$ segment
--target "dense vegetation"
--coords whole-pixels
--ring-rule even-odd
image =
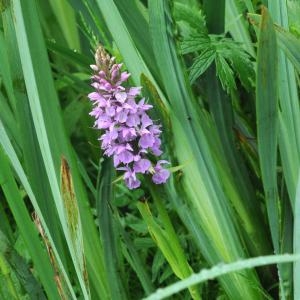
[[[47,0],[0,0],[0,295],[0,299],[160,299],[170,296],[174,299],[245,299],[300,299],[300,176],[300,112],[299,108],[300,34],[300,0],[269,1],[233,0]],[[92,105],[87,95],[95,90],[91,85],[94,72],[89,65],[105,66],[94,55],[100,44],[131,76],[124,85],[127,92],[131,87],[142,86],[141,95],[152,108],[148,113],[155,124],[161,124],[161,158],[171,163],[163,165],[172,174],[165,184],[157,184],[161,179],[150,180],[150,173],[160,172],[157,168],[143,165],[143,174],[138,174],[138,184],[124,184],[123,173],[116,169],[101,147],[99,138],[104,132],[93,127]],[[141,146],[139,140],[133,147]]]

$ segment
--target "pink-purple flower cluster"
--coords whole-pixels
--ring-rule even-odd
[[[160,125],[156,125],[146,112],[153,107],[146,103],[144,98],[136,101],[140,97],[141,87],[132,87],[126,88],[121,85],[128,80],[130,74],[126,72],[121,72],[122,64],[116,64],[114,58],[109,56],[105,51],[100,45],[95,54],[96,64],[91,66],[95,73],[92,77],[93,82],[92,85],[96,91],[87,95],[93,104],[93,109],[90,114],[96,118],[94,128],[105,130],[100,138],[101,146],[106,156],[113,157],[114,166],[119,170],[124,171],[124,179],[127,186],[131,189],[139,187],[141,183],[137,176],[139,174],[152,174],[152,181],[156,184],[165,183],[170,175],[169,171],[162,166],[169,163],[164,160],[159,160],[155,165],[150,157],[157,157],[161,155]]]

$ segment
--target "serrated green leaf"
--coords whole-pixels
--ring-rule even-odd
[[[191,83],[195,82],[195,80],[205,72],[214,60],[216,57],[216,53],[214,48],[208,48],[206,51],[202,52],[199,56],[195,58],[194,62],[190,68],[189,79]]]
[[[193,35],[183,40],[180,45],[182,54],[186,54],[199,51],[204,51],[208,49],[211,45],[211,42],[209,36],[206,34],[202,34],[200,35]]]
[[[215,63],[216,61],[216,70],[222,85],[223,89],[227,91],[228,93],[230,90],[234,90],[236,89],[236,85],[234,77],[234,73],[231,67],[223,56],[218,53],[216,56]]]
[[[177,22],[182,21],[188,24],[190,28],[191,31],[201,32],[205,32],[207,31],[205,22],[205,18],[200,9],[196,6],[192,6],[185,4],[177,2],[176,3],[175,1],[173,11],[174,9],[174,17]]]

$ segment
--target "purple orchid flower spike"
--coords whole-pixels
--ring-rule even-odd
[[[120,171],[124,171],[124,180],[129,189],[134,189],[139,187],[141,182],[138,176],[150,174],[154,183],[159,184],[165,183],[170,176],[170,172],[161,165],[170,164],[164,160],[153,161],[153,158],[160,156],[162,152],[160,148],[161,144],[160,136],[161,132],[159,124],[154,124],[154,122],[146,112],[152,108],[141,96],[141,87],[132,87],[126,88],[122,85],[129,80],[130,74],[126,72],[121,71],[122,64],[115,63],[115,58],[106,53],[103,47],[99,45],[95,55],[96,64],[90,66],[94,73],[92,77],[92,85],[95,91],[87,95],[94,107],[90,113],[95,119],[94,127],[104,131],[99,139],[101,142],[101,147],[104,151],[104,155],[113,157],[114,166]]]

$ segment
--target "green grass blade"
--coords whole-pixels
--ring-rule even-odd
[[[13,22],[11,15],[7,13],[3,15],[3,25],[5,29],[4,34],[6,49],[6,55],[0,58],[13,63],[7,66],[7,73],[2,75],[8,77],[13,87],[13,97],[7,105],[13,106],[15,100],[18,104],[14,110],[14,122],[5,122],[11,114],[6,111],[2,111],[4,124],[12,132],[12,138],[16,142],[19,158],[22,154],[22,161],[31,185],[48,226],[53,238],[60,253],[64,253],[61,231],[57,221],[56,209],[52,204],[51,192],[46,173],[43,167],[43,163],[34,128],[33,121],[31,117],[29,105],[25,90],[20,59],[19,54],[15,51],[17,42]],[[61,257],[64,263],[67,261],[63,255]]]
[[[257,133],[259,157],[263,183],[265,193],[267,210],[272,239],[276,255],[280,253],[281,240],[280,231],[280,219],[277,184],[277,143],[278,121],[278,82],[277,63],[278,59],[276,35],[272,20],[266,8],[262,8],[262,16],[258,46],[256,92]],[[289,273],[287,267],[278,265],[281,294],[284,300],[289,293]],[[286,287],[283,282],[288,283]]]
[[[59,297],[56,287],[52,279],[54,276],[54,271],[44,249],[42,248],[41,243],[38,237],[38,233],[30,217],[12,174],[8,164],[8,160],[1,147],[0,150],[0,163],[1,167],[0,172],[0,184],[3,190],[21,234],[25,242],[29,252],[32,258],[37,271],[49,298],[54,298]]]
[[[141,74],[143,73],[152,80],[152,76],[143,59],[139,51],[134,43],[134,40],[121,15],[114,1],[110,0],[96,0],[99,7],[104,17],[106,23],[117,46],[121,52],[125,62],[126,66],[130,71],[135,84],[139,84],[139,79]]]
[[[276,31],[280,48],[283,50],[286,55],[298,72],[300,72],[300,40],[280,26],[276,26]]]
[[[119,226],[119,230],[121,234],[124,241],[124,245],[125,249],[123,249],[123,254],[126,259],[136,273],[136,274],[140,281],[143,287],[146,294],[147,295],[151,294],[155,289],[150,277],[147,272],[146,267],[147,266],[143,263],[139,253],[135,248],[133,243],[131,240],[129,235],[121,225],[121,220],[118,219]],[[116,214],[117,216],[117,212],[113,212]]]
[[[137,48],[141,54],[146,64],[151,72],[157,79],[159,75],[157,71],[157,67],[156,63],[153,59],[154,54],[151,45],[151,41],[149,38],[150,34],[148,20],[148,15],[144,16],[139,6],[137,1],[115,1],[115,2],[133,40]],[[137,23],[140,26],[136,26]]]
[[[229,95],[223,90],[226,88],[221,86],[222,81],[217,78],[216,73],[218,73],[219,59],[217,59],[215,64],[212,65],[205,74],[205,88],[210,111],[216,125],[222,146],[222,156],[224,156],[224,160],[219,168],[219,172],[223,173],[222,178],[225,190],[227,190],[227,194],[239,218],[238,222],[242,225],[241,230],[245,238],[244,239],[251,255],[256,256],[270,253],[271,249],[271,243],[263,236],[267,235],[267,229],[263,221],[263,216],[259,208],[259,203],[255,198],[255,193],[246,168],[242,158],[237,150],[233,128],[235,128],[234,117],[234,107]],[[222,19],[221,15],[224,15],[224,11],[213,12],[210,9],[206,14],[206,18],[209,20],[220,14],[219,23],[219,28],[215,28],[217,31],[209,32],[212,34],[222,34],[224,29],[220,24]],[[235,82],[227,93],[233,93]],[[210,6],[216,6],[217,2],[211,1]],[[229,80],[228,76],[224,76],[225,80]],[[255,219],[260,221],[253,222]],[[209,15],[212,13],[214,16]]]
[[[1,62],[0,67],[0,72],[2,75],[2,80],[4,85],[6,89],[7,94],[13,108],[14,110],[16,107],[16,101],[14,93],[14,88],[13,86],[11,70],[9,64],[8,56],[7,49],[8,51],[5,41],[4,33],[0,32],[0,58]]]
[[[157,63],[160,67],[163,83],[172,107],[172,112],[171,116],[175,141],[175,149],[180,164],[186,164],[182,181],[186,194],[198,221],[199,230],[203,230],[209,237],[213,252],[209,257],[219,257],[219,260],[232,261],[236,257],[244,256],[243,251],[232,221],[228,202],[220,184],[214,162],[211,154],[213,150],[209,148],[208,138],[203,132],[209,128],[210,136],[209,140],[216,146],[219,142],[214,142],[215,136],[215,129],[203,113],[198,110],[187,82],[181,63],[178,59],[172,35],[172,21],[167,1],[158,1],[154,0],[149,2],[150,29]],[[261,296],[252,287],[257,284],[254,273],[249,272],[246,284],[241,277],[224,278],[223,285],[230,298],[238,298],[246,295],[250,298]],[[215,264],[218,260],[209,262]],[[207,248],[203,244],[201,248]],[[252,286],[249,285],[252,280]]]
[[[242,11],[239,6],[240,6],[239,1],[235,0],[230,0],[226,1],[226,23],[225,30],[230,32],[235,41],[242,43],[242,44],[246,51],[254,57],[255,53],[254,49],[249,33],[247,26],[246,20],[244,20],[243,12]]]
[[[9,159],[10,163],[18,177],[26,192],[30,199],[35,211],[40,219],[43,228],[49,241],[56,258],[59,268],[62,273],[64,279],[69,289],[72,299],[76,299],[73,289],[66,272],[58,251],[52,237],[39,206],[35,196],[32,190],[29,182],[22,167],[14,149],[5,130],[0,119],[0,143],[3,149],[5,154]]]
[[[59,186],[59,172],[60,160],[62,153],[68,159],[72,171],[81,217],[86,221],[81,224],[83,225],[85,250],[87,261],[87,265],[90,275],[90,282],[96,290],[98,294],[106,295],[106,278],[103,272],[102,249],[96,234],[95,225],[89,208],[87,196],[82,184],[78,171],[75,156],[70,148],[69,142],[66,136],[57,99],[45,46],[34,2],[21,1],[13,1],[16,26],[16,30],[20,53],[30,105],[32,115],[37,136],[49,182],[51,182],[51,189],[53,198],[71,255],[82,292],[87,299],[88,293],[85,286],[85,282],[80,271],[79,263],[76,258],[74,249],[67,229],[67,225],[63,209]],[[95,251],[100,255],[94,256]]]
[[[276,171],[277,161],[277,127],[278,119],[277,114],[278,104],[277,81],[278,83],[276,60],[277,62],[277,50],[276,37],[271,18],[266,9],[263,9],[260,31],[257,62],[256,99],[257,125],[258,147],[262,177],[266,198],[271,231],[274,245],[278,254],[279,246],[279,229],[278,227],[279,221],[277,197],[277,175]]]
[[[65,214],[69,232],[74,249],[75,255],[77,260],[79,264],[80,271],[85,282],[85,286],[90,297],[88,277],[87,278],[86,261],[83,246],[82,227],[81,223],[76,195],[73,184],[73,181],[71,173],[70,168],[64,156],[61,161],[61,192],[63,201],[64,211]]]
[[[23,289],[28,295],[30,299],[37,300],[46,300],[45,290],[42,287],[40,283],[34,276],[33,272],[31,271],[32,265],[28,264],[27,260],[17,252],[17,251],[13,246],[13,244],[9,242],[4,233],[0,231],[0,252],[3,256],[8,262],[15,274]],[[51,294],[53,295],[48,294],[48,299],[53,297],[57,297],[58,293],[54,290],[57,293]],[[53,276],[54,274],[50,264],[48,265]],[[55,287],[55,286],[53,281],[47,283]],[[41,250],[44,255],[44,250],[41,246],[39,250]],[[18,240],[23,238],[20,236],[18,236]],[[49,276],[48,280],[51,278]]]
[[[75,12],[67,1],[53,0],[49,0],[49,2],[56,17],[62,31],[67,42],[69,47],[78,50],[80,50],[80,44],[79,37],[76,20]]]
[[[45,61],[48,60],[40,54],[35,52],[44,48],[44,43],[38,21],[36,8],[34,3],[29,4],[24,1],[20,2],[16,0],[13,4],[16,26],[16,33],[19,46],[23,46],[23,52],[20,52],[21,60],[25,76],[25,81],[33,115],[35,116],[34,120],[37,133],[37,137],[39,141],[44,162],[47,167],[46,169],[48,177],[51,182],[51,189],[62,227],[71,255],[73,259],[76,272],[84,297],[89,298],[80,269],[80,264],[77,260],[67,227],[66,219],[64,215],[58,180],[57,172],[53,158],[53,154],[50,147],[50,143],[51,139],[49,139],[47,129],[41,104],[39,101],[40,98],[56,98],[55,92],[51,90],[51,86],[46,87],[39,78],[43,75],[43,71],[38,64],[38,59]],[[28,34],[29,29],[33,31]],[[44,94],[48,91],[48,95]]]
[[[300,251],[300,233],[299,229],[300,223],[300,172],[299,172],[297,189],[296,194],[295,202],[294,223],[294,241],[293,239],[294,245],[294,254],[299,255]],[[297,260],[294,264],[293,276],[294,276],[293,280],[294,284],[294,299],[299,299],[300,297],[300,287],[298,283],[300,282],[300,264]]]
[[[281,112],[280,114],[279,141],[279,145],[281,154],[283,170],[284,173],[292,207],[294,208],[294,202],[298,176],[298,172],[300,167],[300,111],[297,87],[295,76],[294,66],[289,62],[287,57],[284,54],[282,50],[280,50],[278,59],[279,89],[279,96]],[[273,20],[284,28],[287,29],[289,25],[288,23],[287,6],[286,1],[269,1],[269,10],[273,17]]]
[[[192,285],[216,278],[225,274],[238,271],[249,268],[253,268],[267,265],[272,264],[276,264],[287,263],[300,260],[300,255],[283,254],[285,255],[280,255],[264,256],[252,258],[231,263],[232,264],[223,264],[215,266],[210,269],[205,269],[196,274],[191,275],[189,278],[173,284],[167,287],[158,290],[153,294],[144,299],[147,300],[158,300],[163,299],[172,295]]]
[[[5,260],[4,254],[1,250],[0,252],[0,275],[1,273],[0,280],[0,296],[4,299],[10,299],[19,300],[21,296],[20,295],[20,287],[19,282],[15,279],[14,281],[12,277],[13,271],[6,259]]]
[[[162,202],[161,197],[163,190],[158,187],[151,187],[151,193],[155,203],[155,207],[157,208],[159,214],[159,218],[162,225],[161,227],[153,216],[147,203],[139,202],[138,204],[138,208],[148,226],[149,232],[153,239],[157,244],[158,247],[162,252],[170,265],[176,276],[181,279],[188,277],[192,272],[190,265],[189,265],[179,241],[176,233],[169,216]],[[197,288],[198,287],[194,286],[189,289],[192,299],[201,299]]]
[[[108,159],[103,162],[102,171],[100,178],[100,185],[99,194],[97,198],[97,207],[100,236],[104,250],[105,264],[105,270],[108,277],[110,292],[110,299],[125,299],[127,298],[122,275],[122,270],[120,258],[120,242],[118,239],[119,234],[118,232],[118,228],[114,222],[115,222],[110,205],[113,198],[112,184],[113,176],[112,161]]]

